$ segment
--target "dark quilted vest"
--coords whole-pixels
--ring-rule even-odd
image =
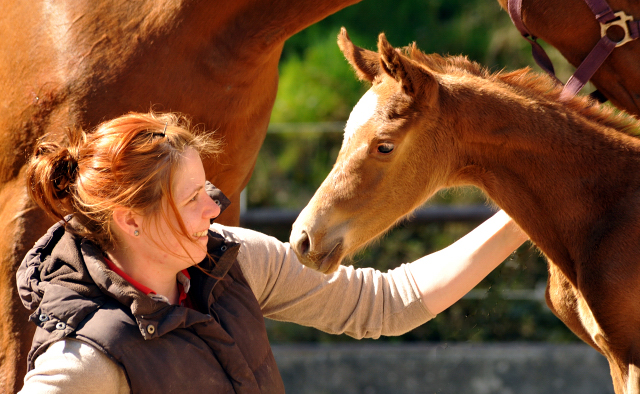
[[[194,268],[189,269],[192,278],[191,297],[198,303],[206,302],[207,314],[188,308],[170,305],[151,315],[134,317],[128,309],[114,299],[108,299],[91,313],[73,330],[67,327],[67,336],[84,341],[103,351],[124,368],[133,393],[284,393],[284,387],[268,342],[264,321],[257,301],[238,265],[233,258],[229,267],[215,266],[211,275],[219,274],[227,268],[228,272],[219,281]],[[33,343],[30,370],[37,355],[46,349],[47,344],[60,338],[59,331],[38,327]]]
[[[268,341],[263,317],[259,305],[236,260],[240,244],[210,231],[208,249],[213,260],[206,259],[200,265],[209,275],[194,267],[189,268],[191,279],[190,297],[197,309],[192,309],[152,300],[125,283],[117,283],[123,279],[106,269],[96,247],[71,235],[57,224],[31,251],[20,268],[18,278],[28,279],[19,288],[25,304],[37,306],[30,319],[38,325],[29,357],[29,369],[33,369],[35,360],[52,343],[66,337],[84,341],[104,352],[124,369],[133,393],[281,393],[285,390]],[[48,279],[44,294],[40,292],[43,277]]]

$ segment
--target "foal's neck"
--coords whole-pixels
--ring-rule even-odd
[[[476,179],[467,179],[497,198],[514,193],[507,186],[521,188],[525,185],[531,187],[529,193],[551,196],[570,190],[571,195],[581,192],[591,195],[593,190],[627,184],[634,177],[640,155],[640,139],[636,138],[587,118],[557,103],[521,101],[502,102],[496,99],[491,105],[484,105],[481,111],[471,109],[465,112],[465,118],[459,121],[459,136],[463,153],[460,168],[473,175]]]
[[[482,112],[466,111],[474,119],[464,120],[460,134],[463,157],[459,172],[461,180],[478,185],[527,232],[535,243],[557,260],[574,261],[589,245],[575,245],[576,242],[593,242],[594,232],[606,232],[611,220],[628,220],[628,205],[639,203],[640,177],[635,169],[640,168],[640,144],[637,139],[589,120],[556,104],[511,103],[500,106],[484,107]]]

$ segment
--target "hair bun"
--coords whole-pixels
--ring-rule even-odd
[[[61,199],[69,195],[69,188],[74,182],[77,176],[78,160],[77,153],[66,147],[61,147],[57,153],[54,162],[52,177],[53,186],[56,191],[57,197]]]
[[[62,219],[70,213],[75,213],[72,202],[79,171],[79,162],[81,162],[81,154],[85,133],[80,129],[75,130],[68,129],[67,136],[51,135],[46,135],[39,139],[35,147],[34,152],[27,166],[26,175],[29,197],[52,218]]]

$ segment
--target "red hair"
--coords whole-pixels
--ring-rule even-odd
[[[145,216],[161,214],[167,220],[166,213],[162,208],[163,196],[177,218],[180,229],[172,229],[188,237],[187,230],[177,210],[172,194],[173,177],[187,148],[193,148],[202,156],[218,152],[220,144],[203,133],[196,135],[190,131],[190,121],[184,116],[172,113],[157,114],[152,113],[131,113],[103,123],[88,133],[81,130],[68,130],[66,137],[61,143],[53,140],[54,136],[49,134],[39,140],[27,169],[27,179],[29,195],[46,213],[55,218],[64,220],[65,215],[72,214],[80,226],[73,226],[73,231],[97,244],[104,250],[112,248],[116,242],[112,228],[113,209],[117,207],[125,207]]]

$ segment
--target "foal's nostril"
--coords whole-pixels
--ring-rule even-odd
[[[298,252],[299,252],[301,256],[306,256],[308,253],[310,249],[310,241],[308,235],[306,231],[302,231],[301,237],[298,241]]]

